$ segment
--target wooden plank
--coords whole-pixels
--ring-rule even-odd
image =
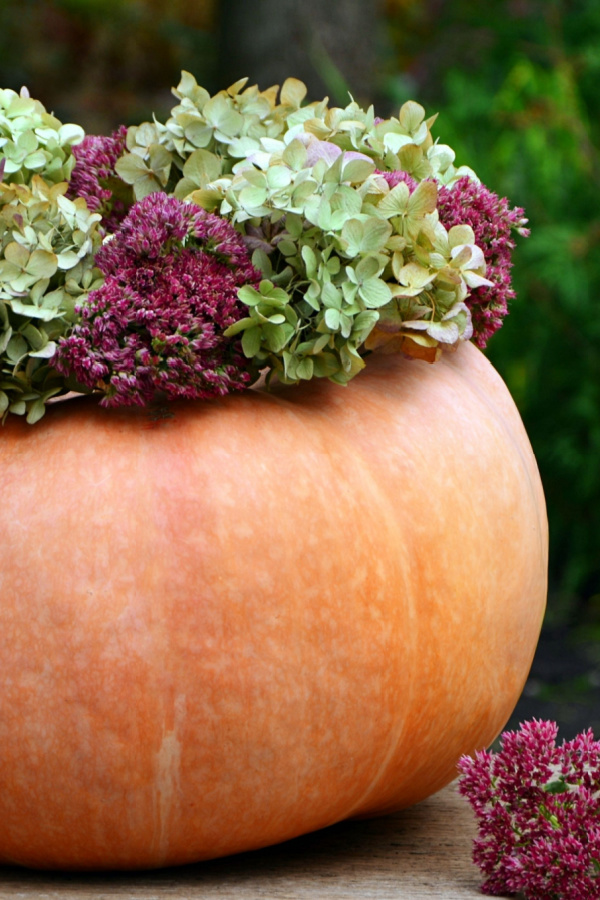
[[[418,900],[422,898],[481,898],[479,873],[471,862],[472,839],[475,833],[474,820],[466,802],[456,794],[456,785],[452,785],[415,807],[384,818],[342,823],[272,848],[190,866],[138,873],[82,874],[58,874],[31,871],[12,867],[0,867],[0,898],[48,900],[165,900],[230,897],[242,900],[310,900]]]

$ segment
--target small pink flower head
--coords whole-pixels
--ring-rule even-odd
[[[241,238],[230,223],[189,203],[156,192],[135,204],[119,230],[99,250],[95,261],[105,277],[104,285],[92,292],[81,309],[81,322],[60,342],[53,363],[62,374],[73,374],[81,385],[106,392],[102,405],[144,405],[159,391],[171,398],[208,398],[246,387],[252,377],[237,338],[226,339],[222,332],[247,312],[237,297],[238,289],[246,284],[259,285],[261,274],[253,267]]]
[[[456,225],[465,224],[472,226],[475,236],[475,242],[483,251],[486,264],[486,278],[493,282],[492,286],[481,286],[472,290],[466,302],[471,312],[474,331],[474,342],[483,349],[492,335],[501,327],[504,316],[508,313],[508,303],[516,296],[511,283],[510,271],[512,267],[511,254],[515,246],[512,236],[513,229],[523,236],[528,236],[527,221],[521,208],[510,209],[506,198],[501,199],[482,185],[464,176],[450,187],[442,186],[438,194],[438,211],[440,220],[447,230]]]
[[[71,174],[68,194],[69,198],[83,197],[91,211],[101,213],[103,217],[102,227],[105,233],[113,233],[127,214],[127,208],[123,200],[114,196],[113,187],[109,187],[109,181],[120,182],[115,172],[115,164],[126,149],[127,128],[121,125],[110,137],[87,135],[81,143],[72,147],[76,162]]]
[[[555,723],[534,720],[523,724],[518,732],[507,732],[502,735],[502,746],[498,753],[478,752],[474,758],[463,756],[458,765],[460,773],[459,791],[470,803],[478,820],[479,833],[474,845],[474,860],[485,875],[482,891],[489,894],[521,894],[527,900],[589,900],[600,897],[600,745],[589,731],[556,747],[557,727]]]

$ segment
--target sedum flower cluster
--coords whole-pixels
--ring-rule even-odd
[[[90,293],[80,310],[81,320],[61,342],[53,361],[58,371],[66,375],[74,373],[79,383],[91,389],[99,388],[104,394],[101,405],[144,405],[160,391],[170,398],[208,398],[246,387],[252,378],[236,340],[225,337],[226,329],[243,315],[237,289],[259,282],[260,276],[252,266],[239,234],[223,219],[163,193],[153,193],[134,205],[116,234],[98,250],[95,261],[105,278],[103,285]]]
[[[116,175],[114,170],[117,161],[124,153],[126,148],[127,128],[122,126],[109,136],[86,135],[80,143],[73,147],[75,165],[69,180],[68,196],[72,198],[80,197],[85,200],[89,209],[102,215],[101,228],[103,233],[113,233],[124,219],[133,200],[131,193]]]
[[[450,188],[442,187],[439,194],[438,211],[441,219],[448,228],[463,223],[472,226],[476,243],[483,251],[490,285],[475,286],[466,301],[472,316],[475,343],[481,348],[485,347],[490,337],[497,331],[508,312],[508,303],[516,296],[511,284],[510,271],[512,267],[511,254],[515,246],[513,231],[525,237],[529,235],[523,209],[517,207],[510,209],[506,198],[501,199],[482,185],[463,176]]]
[[[459,763],[460,773],[459,792],[467,798],[476,815],[480,832],[474,844],[474,860],[485,876],[483,893],[498,895],[518,894],[528,900],[592,900],[600,894],[600,741],[595,741],[590,730],[557,747],[556,740],[558,729],[555,723],[535,720],[522,724],[519,731],[503,733],[500,752],[478,752],[474,758],[464,756]]]
[[[69,389],[104,392],[106,404],[145,403],[158,388],[173,396],[209,396],[245,386],[264,368],[287,384],[322,376],[344,385],[363,368],[370,351],[399,352],[433,362],[442,351],[472,338],[482,347],[501,323],[511,296],[510,270],[514,231],[526,234],[524,214],[486,189],[471,169],[455,167],[453,150],[432,137],[433,122],[418,103],[405,102],[397,116],[382,120],[352,101],[344,108],[330,108],[326,100],[306,104],[306,86],[292,78],[264,92],[242,80],[212,96],[185,71],[174,93],[178,101],[168,119],[119,129],[108,137],[85,136],[79,126],[63,125],[24,92],[0,91],[0,323],[2,328],[0,408],[38,419],[49,397]],[[237,247],[228,257],[222,246]]]

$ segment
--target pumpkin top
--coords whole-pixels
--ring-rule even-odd
[[[471,338],[482,348],[501,324],[513,292],[509,281],[514,230],[526,236],[524,213],[488,190],[469,167],[455,167],[455,152],[431,137],[432,118],[413,100],[404,104],[396,117],[381,119],[351,101],[345,109],[329,107],[327,100],[305,103],[306,87],[294,78],[264,92],[242,80],[212,97],[185,71],[174,93],[178,101],[168,120],[119,129],[108,137],[84,136],[79,126],[63,125],[23,91],[0,91],[0,413],[22,414],[31,424],[43,416],[47,400],[70,391],[101,393],[103,405],[146,404],[158,390],[172,397],[210,397],[251,386],[263,369],[286,384],[323,376],[344,385],[362,369],[373,350],[396,351],[433,362],[443,350]]]

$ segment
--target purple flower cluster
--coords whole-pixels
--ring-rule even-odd
[[[95,262],[105,277],[104,285],[92,292],[79,310],[82,319],[60,343],[52,364],[64,375],[72,374],[82,386],[105,391],[102,406],[144,405],[160,391],[170,398],[208,398],[246,387],[251,378],[238,338],[226,339],[222,331],[246,314],[246,308],[237,298],[238,289],[245,284],[258,285],[261,275],[253,266],[239,234],[227,221],[192,204],[155,192],[134,205],[118,231],[99,249]]]
[[[501,750],[496,753],[483,751],[460,760],[459,792],[469,800],[478,821],[479,833],[474,845],[474,861],[486,876],[481,890],[489,895],[521,894],[526,900],[591,900],[600,896],[600,741],[596,742],[590,729],[558,747],[556,741],[558,729],[556,723],[535,720],[522,724],[520,731],[503,733]]]
[[[127,213],[127,207],[123,200],[114,195],[114,189],[117,184],[123,184],[115,173],[115,164],[126,149],[127,126],[120,126],[110,137],[87,135],[81,143],[72,147],[76,162],[71,174],[68,194],[69,198],[83,197],[91,211],[101,213],[103,217],[102,227],[105,232],[114,233]]]
[[[515,246],[511,231],[516,230],[523,236],[529,235],[523,209],[517,208],[510,209],[506,198],[501,199],[481,184],[464,177],[450,187],[442,186],[439,191],[437,204],[440,220],[447,229],[460,224],[468,224],[473,228],[476,244],[482,249],[487,266],[486,277],[493,282],[493,286],[483,286],[473,289],[465,302],[472,314],[474,333],[474,342],[483,349],[492,335],[501,327],[503,318],[508,313],[508,303],[515,295],[511,282],[511,253]]]

